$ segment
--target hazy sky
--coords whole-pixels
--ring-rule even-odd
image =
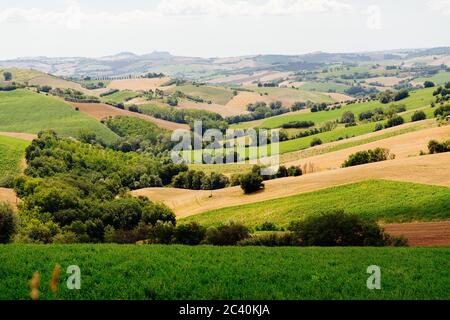
[[[88,0],[63,1],[59,0],[0,0],[0,32],[1,36],[0,59],[33,56],[80,56],[97,57],[127,51],[143,54],[158,50],[178,55],[207,57],[255,54],[297,54],[317,51],[340,52],[443,46],[450,46],[450,0],[128,0],[124,1]]]

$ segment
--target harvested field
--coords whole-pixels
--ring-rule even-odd
[[[354,98],[345,94],[339,93],[323,93],[328,96],[334,100],[338,102],[342,102],[354,100]]]
[[[266,96],[262,96],[258,93],[254,92],[239,91],[237,96],[235,96],[228,102],[226,106],[232,107],[234,108],[238,108],[243,111],[247,111],[247,105],[253,103],[260,102],[264,102],[269,103],[273,100]]]
[[[374,78],[370,78],[365,81],[367,83],[379,83],[387,87],[392,87],[400,83],[404,79],[396,77],[378,77]]]
[[[14,206],[15,208],[17,204],[17,198],[15,193],[14,190],[10,189],[2,188],[0,186],[0,202],[8,202]]]
[[[33,134],[26,133],[8,132],[0,132],[0,136],[5,136],[19,139],[27,141],[31,141],[37,138],[37,135]]]
[[[198,103],[186,100],[184,100],[179,102],[177,108],[184,109],[188,109],[203,110],[213,112],[219,114],[223,117],[235,116],[238,115],[250,113],[244,108],[232,107],[232,106],[216,104]]]
[[[165,203],[174,210],[178,217],[185,217],[215,209],[279,198],[322,189],[330,187],[374,179],[384,179],[436,185],[450,186],[450,172],[449,168],[450,158],[450,153],[431,155],[394,160],[335,170],[319,172],[298,177],[293,177],[273,180],[265,182],[265,190],[251,195],[244,195],[240,187],[235,187],[213,191],[214,196],[210,199],[210,192],[164,188],[152,188],[137,190],[131,193],[136,196],[146,196],[151,200]]]
[[[311,157],[287,162],[283,164],[287,166],[309,163],[314,164],[315,171],[320,171],[340,168],[343,162],[352,154],[361,151],[378,148],[378,147],[388,149],[399,159],[416,156],[420,155],[420,151],[428,151],[427,147],[430,140],[438,140],[438,141],[450,139],[450,126],[444,126],[442,127],[432,128],[409,133],[369,143],[334,152]]]
[[[255,82],[269,82],[278,79],[287,77],[291,74],[289,72],[263,71],[264,72],[259,72],[252,74],[244,74],[232,75],[213,79],[207,82],[214,84],[232,84],[247,85],[251,85]]]
[[[87,114],[95,119],[100,120],[110,117],[123,116],[136,117],[145,120],[154,124],[161,128],[173,131],[179,129],[189,130],[189,125],[181,124],[160,119],[159,119],[146,115],[116,108],[106,104],[99,103],[95,104],[83,103],[72,103],[73,106],[78,108],[82,112]]]
[[[108,89],[128,90],[137,91],[143,91],[154,90],[161,87],[165,83],[171,79],[168,77],[162,77],[164,78],[141,79],[114,80],[108,85]]]
[[[450,246],[450,221],[445,221],[443,222],[417,223],[401,224],[390,224],[384,226],[385,230],[390,234],[394,236],[403,236],[407,239],[410,246]]]

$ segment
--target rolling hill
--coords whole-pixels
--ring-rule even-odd
[[[173,209],[177,216],[181,218],[216,209],[280,198],[337,186],[374,179],[380,179],[446,186],[450,186],[450,170],[448,170],[448,164],[450,160],[450,153],[444,153],[435,155],[421,156],[375,163],[336,170],[324,171],[300,176],[273,180],[265,182],[265,190],[249,195],[244,195],[240,187],[234,187],[214,191],[211,199],[209,191],[200,191],[164,188],[152,188],[133,191],[134,196],[146,196],[151,200],[163,202]]]
[[[85,129],[95,132],[97,136],[108,142],[114,141],[117,137],[114,133],[107,128],[98,121],[76,111],[68,104],[57,98],[40,94],[27,90],[21,89],[9,92],[0,92],[0,131],[31,133],[35,134],[43,130],[51,129],[64,136],[71,136],[75,137],[81,129]]]

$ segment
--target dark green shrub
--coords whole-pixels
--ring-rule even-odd
[[[434,83],[430,81],[425,81],[423,85],[424,85],[425,88],[435,87],[435,83]]]
[[[293,246],[297,246],[301,244],[301,243],[294,233],[288,232],[283,233],[274,233],[262,235],[256,235],[244,240],[238,242],[238,245],[243,246],[264,246],[268,247]]]
[[[391,154],[389,150],[381,148],[376,148],[376,149],[365,151],[361,151],[351,155],[349,157],[343,164],[342,167],[348,167],[371,163],[383,161],[390,159],[394,159],[395,155]]]
[[[177,226],[175,230],[175,242],[180,244],[189,245],[197,245],[201,243],[204,239],[206,234],[206,228],[195,222],[191,223]]]
[[[301,221],[291,223],[289,229],[301,240],[302,245],[309,246],[384,246],[392,243],[391,237],[384,233],[383,229],[379,227],[377,223],[373,221],[364,220],[359,216],[348,214],[342,211],[336,211],[334,212],[324,213],[310,216]]]
[[[426,115],[425,112],[421,111],[417,111],[412,115],[411,120],[412,122],[424,120],[426,119]]]
[[[296,177],[297,176],[301,176],[303,173],[301,168],[297,166],[291,166],[288,170],[288,176],[292,176]]]
[[[431,140],[428,145],[428,147],[430,154],[442,153],[446,152],[450,152],[450,140],[439,143],[439,142],[435,140]]]
[[[385,128],[388,128],[397,126],[401,125],[405,122],[403,118],[400,116],[394,116],[388,120],[385,126]]]
[[[263,178],[260,174],[254,173],[247,173],[249,174],[242,175],[240,179],[240,183],[241,187],[245,194],[249,194],[260,190],[260,189],[264,188]]]
[[[267,221],[265,222],[259,226],[256,227],[256,230],[259,231],[278,231],[278,230],[277,226],[274,223]]]
[[[10,204],[4,202],[0,202],[0,244],[9,243],[16,232],[18,225],[18,220],[16,214]]]
[[[318,138],[314,138],[311,143],[310,146],[312,147],[317,146],[322,144],[322,140]]]
[[[204,243],[208,244],[220,246],[231,246],[235,245],[239,242],[250,237],[250,232],[248,228],[241,224],[233,222],[229,222],[228,224],[221,225],[217,227],[212,227],[207,230]]]
[[[350,111],[346,111],[342,116],[341,119],[341,123],[350,124],[355,123],[355,117],[354,113]]]
[[[175,227],[173,223],[169,222],[165,222],[159,221],[151,228],[150,232],[151,234],[148,240],[149,243],[158,244],[171,244],[174,240],[175,231]]]
[[[289,173],[288,174],[288,169],[284,166],[280,166],[276,175],[277,178],[282,178],[287,177]]]
[[[376,132],[377,131],[381,131],[383,129],[383,125],[380,123],[376,123],[374,131]]]

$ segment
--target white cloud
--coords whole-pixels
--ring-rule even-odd
[[[143,10],[136,10],[124,11],[119,13],[107,12],[90,13],[82,11],[79,5],[76,1],[71,2],[66,10],[62,11],[50,11],[34,8],[25,9],[21,8],[8,8],[0,11],[0,23],[4,22],[11,23],[24,23],[22,22],[56,24],[64,26],[70,29],[79,29],[83,21],[112,22],[125,22],[129,23],[140,22],[144,22],[149,19],[168,16],[211,16],[215,17],[228,16],[264,16],[279,15],[294,16],[299,14],[333,12],[345,12],[354,10],[352,6],[339,0],[267,0],[263,3],[253,4],[246,0],[237,1],[231,2],[223,0],[163,0],[152,10],[147,11]]]
[[[269,0],[261,4],[252,4],[247,1],[240,1],[232,3],[221,0],[163,0],[157,8],[157,11],[165,15],[201,15],[224,16],[255,16],[278,15],[295,15],[305,13],[315,13],[343,11],[347,11],[352,10],[352,6],[337,0]]]
[[[428,1],[428,5],[431,10],[434,11],[439,12],[445,15],[450,15],[450,0],[430,0],[432,1]]]
[[[58,12],[54,11],[45,11],[34,8],[29,9],[15,8],[8,8],[0,12],[0,23],[4,22],[9,23],[21,23],[25,22],[34,23],[46,23],[63,25],[69,29],[74,30],[81,28],[81,11],[77,2],[71,2],[65,11]]]
[[[382,15],[381,8],[376,5],[372,5],[367,8],[366,13],[367,14],[366,27],[370,30],[381,30],[382,28]]]

